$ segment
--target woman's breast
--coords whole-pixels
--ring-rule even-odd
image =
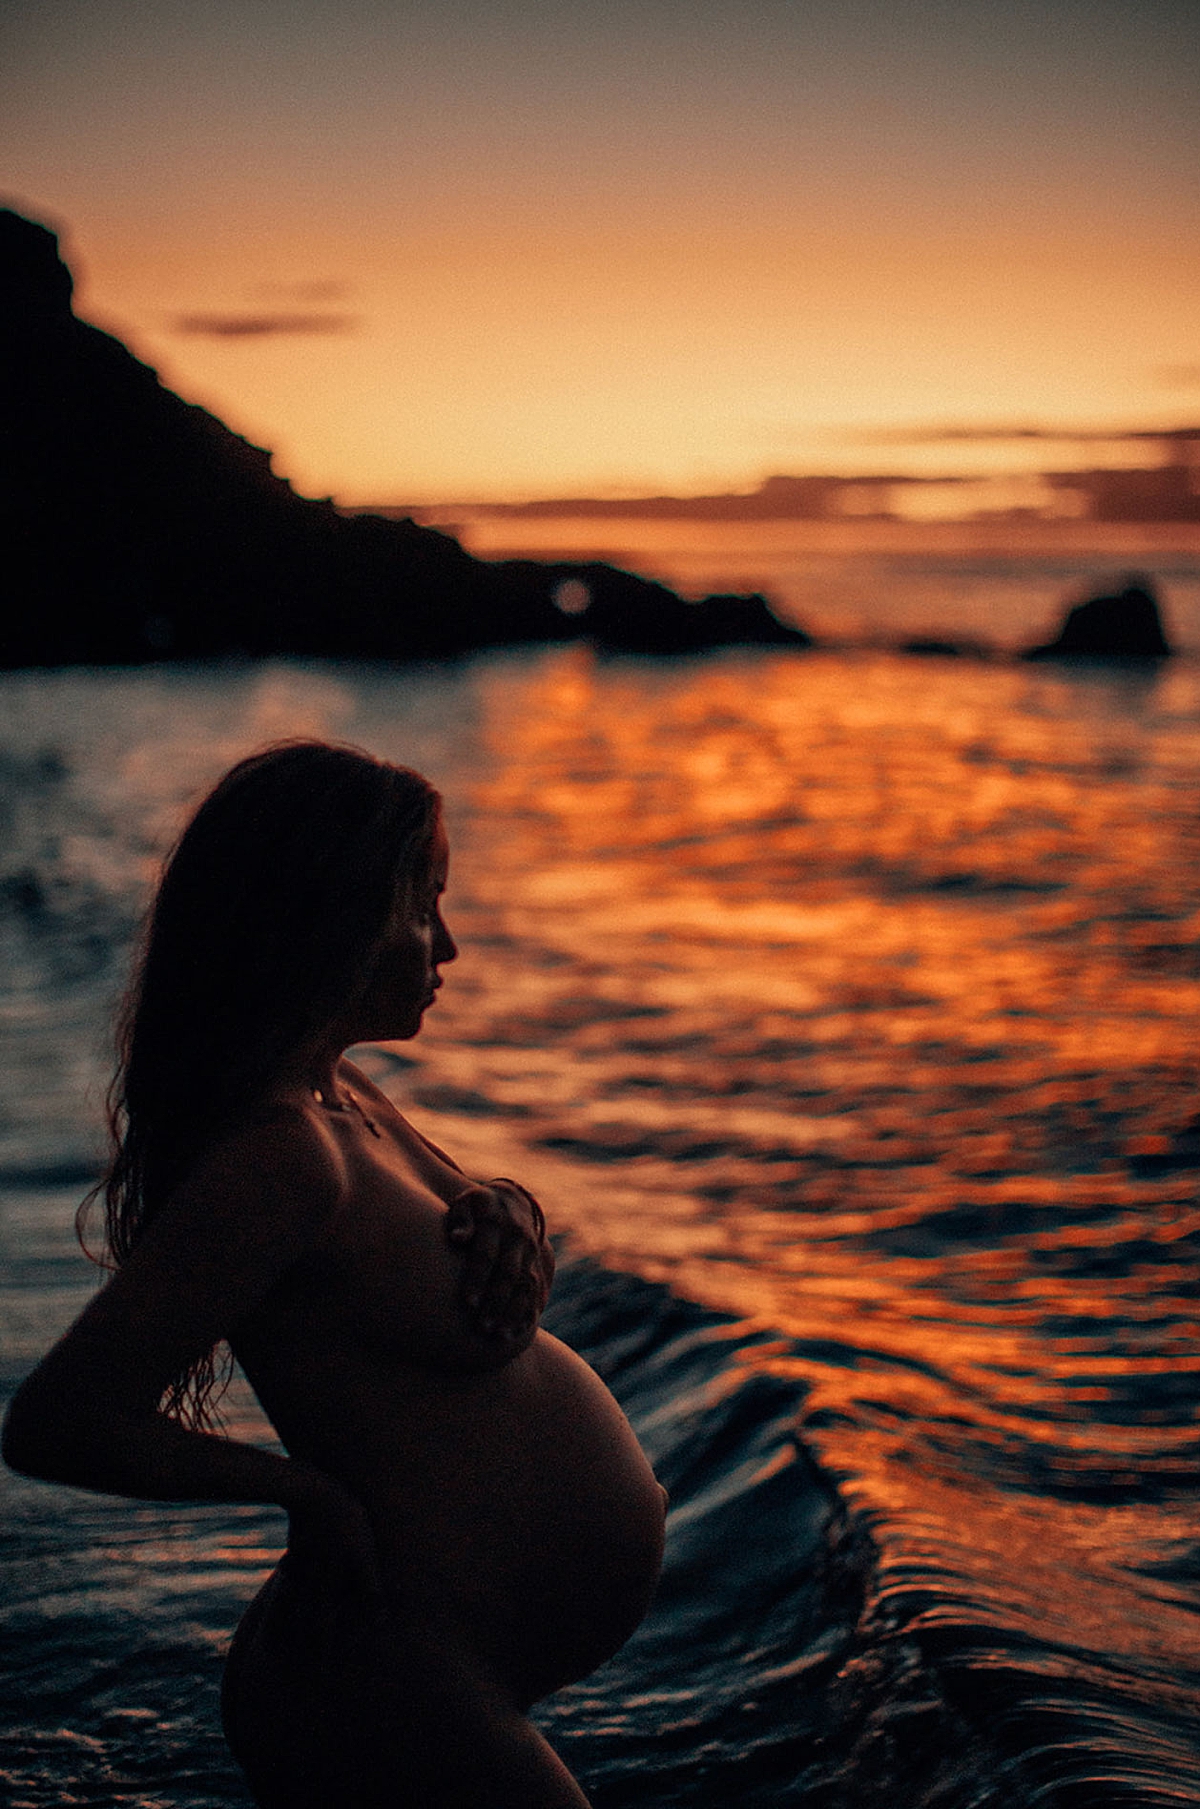
[[[406,1433],[393,1448],[388,1476],[377,1475],[370,1502],[390,1583],[403,1596],[429,1591],[430,1606],[454,1612],[530,1701],[591,1671],[622,1644],[645,1614],[661,1567],[665,1498],[625,1416],[601,1380],[582,1359],[548,1334],[541,1333],[521,1358],[485,1377],[436,1383],[427,1399],[396,1405]]]

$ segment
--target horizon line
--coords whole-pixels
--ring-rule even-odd
[[[1139,429],[1060,436],[1045,430],[1027,430],[1026,438],[1159,442],[1165,456],[1154,466],[1092,466],[1024,472],[944,473],[811,471],[767,474],[752,488],[685,493],[656,491],[503,498],[428,497],[420,501],[337,501],[337,507],[352,513],[381,513],[394,516],[462,511],[473,515],[571,517],[690,517],[718,519],[840,519],[892,513],[886,506],[894,490],[999,489],[1014,482],[1039,483],[1066,498],[1074,490],[1080,502],[1098,502],[1100,492],[1113,493],[1141,482],[1136,518],[1152,519],[1143,512],[1152,506],[1156,487],[1170,510],[1165,519],[1180,519],[1179,508],[1195,497],[1195,516],[1189,507],[1185,519],[1200,519],[1200,426],[1165,429]],[[853,492],[874,494],[873,507],[839,506]],[[1072,511],[1051,511],[1047,519],[1066,519]]]

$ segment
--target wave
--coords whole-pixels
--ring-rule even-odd
[[[1192,1695],[1184,1678],[1145,1666],[1137,1677],[1055,1628],[1017,1627],[1001,1587],[992,1601],[981,1583],[980,1546],[963,1555],[912,1536],[923,1489],[933,1498],[948,1485],[927,1478],[893,1517],[855,1501],[853,1480],[826,1467],[802,1430],[809,1390],[796,1371],[796,1346],[755,1322],[720,1314],[566,1249],[546,1325],[587,1357],[621,1400],[672,1499],[663,1580],[649,1617],[623,1650],[594,1676],[542,1704],[537,1718],[600,1809],[782,1809],[783,1804],[921,1809],[1200,1802]],[[220,1659],[235,1621],[276,1555],[279,1518],[256,1508],[185,1509],[114,1502],[10,1479],[1,1548],[9,1583],[1,1619],[0,1714],[10,1734],[0,1781],[28,1809],[73,1802],[206,1809],[247,1802],[217,1731]],[[1169,1616],[1172,1596],[1195,1582],[1195,1557],[1180,1549],[1145,1586],[1147,1607]],[[1072,1586],[1071,1553],[1042,1552],[1040,1562]],[[252,1409],[235,1400],[235,1434],[252,1423]],[[981,1492],[976,1522],[986,1545],[988,1504]],[[1039,1530],[1024,1501],[1012,1521]],[[964,1512],[928,1523],[972,1525]]]
[[[826,1468],[803,1433],[807,1387],[798,1378],[799,1346],[760,1327],[706,1310],[654,1284],[567,1256],[547,1324],[585,1355],[621,1400],[672,1497],[664,1575],[655,1607],[630,1644],[598,1674],[545,1706],[542,1723],[602,1809],[655,1804],[685,1809],[854,1804],[856,1809],[1061,1805],[1200,1802],[1193,1689],[1168,1662],[1132,1669],[1081,1639],[1073,1553],[1041,1553],[1040,1561],[1073,1599],[1069,1631],[1051,1614],[1045,1629],[1018,1625],[1002,1586],[989,1600],[977,1546],[955,1560],[929,1528],[973,1526],[970,1501],[954,1515],[931,1513],[924,1542],[912,1536],[919,1509],[897,1503],[896,1518],[855,1500],[854,1478]],[[1158,1615],[1167,1649],[1195,1625],[1190,1605],[1174,1607],[1182,1626],[1168,1630],[1172,1590],[1195,1581],[1195,1554],[1180,1551],[1161,1577],[1143,1581],[1146,1612]],[[1031,1548],[1045,1529],[1034,1502],[1012,1503],[1012,1543],[1024,1519]],[[914,1485],[934,1499],[948,1486],[931,1477]],[[973,1523],[980,1526],[991,1510],[981,1489]],[[838,1360],[870,1357],[846,1346]]]

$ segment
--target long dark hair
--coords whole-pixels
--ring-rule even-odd
[[[354,747],[291,740],[266,748],[235,765],[200,804],[166,862],[118,1023],[118,1064],[107,1102],[112,1154],[105,1176],[79,1210],[81,1238],[91,1203],[103,1199],[107,1265],[117,1267],[214,1135],[264,1099],[286,1059],[317,1037],[364,985],[375,948],[397,900],[427,877],[440,815],[439,795],[420,774],[382,762]],[[163,1405],[187,1424],[210,1425],[216,1366],[212,1352],[172,1382]]]

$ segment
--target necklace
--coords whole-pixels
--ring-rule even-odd
[[[327,1111],[342,1113],[352,1112],[356,1114],[374,1137],[381,1138],[381,1133],[375,1121],[365,1111],[352,1092],[345,1097],[327,1098],[321,1089],[313,1087],[312,1094],[315,1102]]]

